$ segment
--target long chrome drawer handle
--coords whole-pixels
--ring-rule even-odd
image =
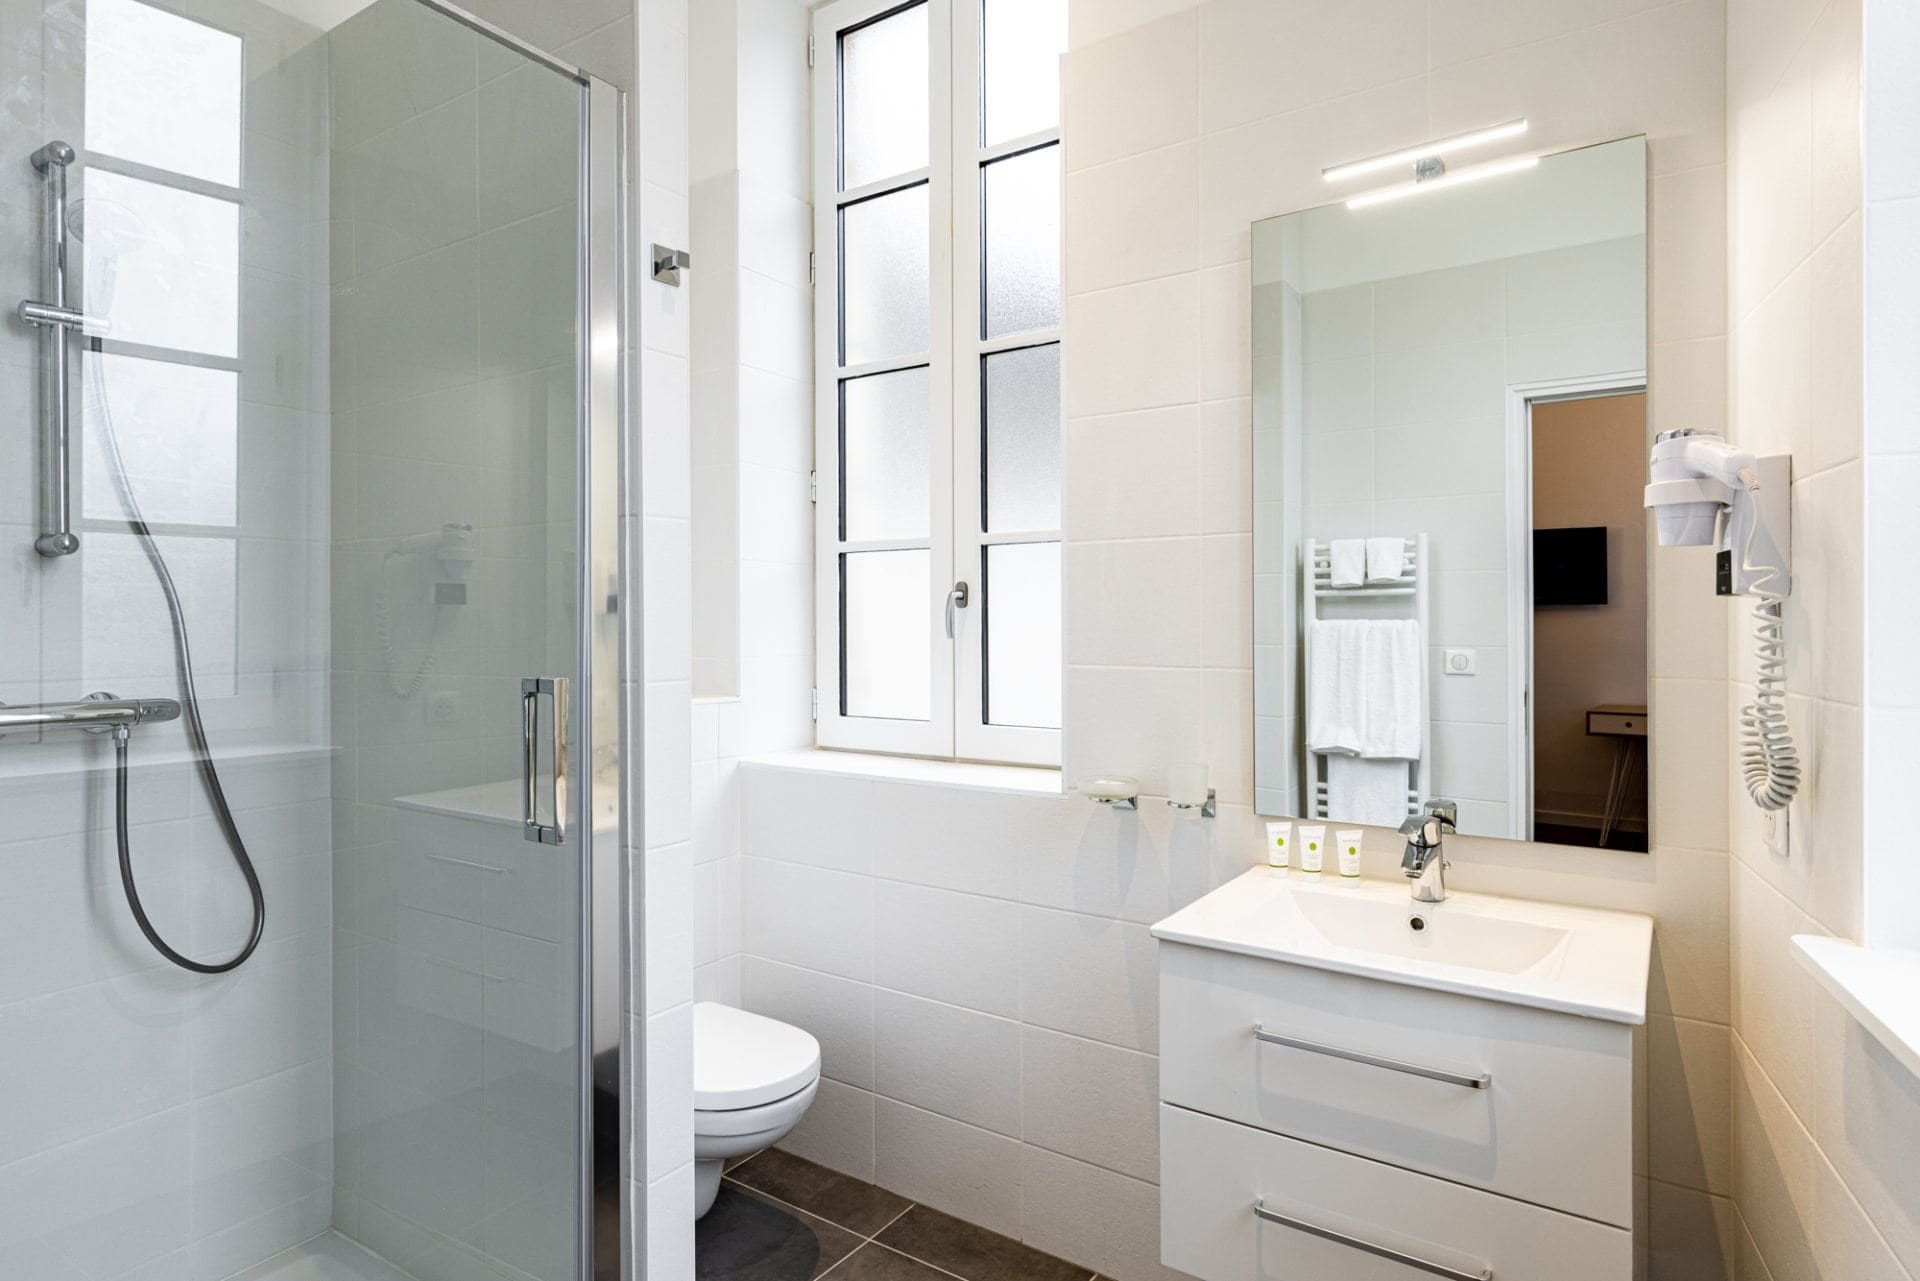
[[[1253,1035],[1259,1041],[1319,1054],[1479,1090],[1489,1089],[1493,1080],[1490,1073],[1482,1073],[1477,1076],[1405,1062],[1350,1049],[1300,1039],[1265,1030],[1262,1024],[1254,1024]]]
[[[1453,1281],[1492,1281],[1493,1271],[1489,1266],[1476,1272],[1466,1272],[1332,1230],[1267,1209],[1262,1201],[1256,1200],[1253,1204],[1254,1215],[1266,1221]]]

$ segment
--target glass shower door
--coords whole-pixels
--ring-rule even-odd
[[[335,832],[335,871],[354,891],[335,897],[335,971],[349,987],[335,992],[335,1227],[420,1277],[573,1277],[579,1264],[581,847],[575,804],[580,768],[579,488],[581,85],[410,0],[381,0],[332,31],[332,552],[335,806],[351,815]]]
[[[0,66],[0,305],[14,316],[0,334],[0,805],[0,1277],[190,1281],[299,1275],[365,1248],[415,1281],[575,1281],[588,1267],[587,911],[591,848],[612,839],[612,764],[594,753],[611,719],[589,694],[605,618],[585,613],[587,392],[600,343],[581,319],[606,290],[587,258],[589,112],[597,86],[422,0],[342,4],[323,29],[265,0],[29,0],[9,8]]]

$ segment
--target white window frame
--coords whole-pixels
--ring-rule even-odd
[[[1059,328],[983,340],[981,183],[985,164],[1060,142],[1059,127],[987,147],[981,146],[982,0],[918,0],[928,9],[929,166],[844,191],[840,191],[839,40],[846,33],[916,5],[898,0],[832,0],[812,15],[815,219],[817,744],[821,747],[1047,766],[1060,762],[1061,730],[985,724],[984,573],[988,546],[1063,540],[1060,529],[987,533],[982,532],[982,361],[990,354],[1060,343]],[[853,544],[840,539],[840,386],[847,379],[923,366],[929,368],[929,540]],[[842,715],[841,557],[844,553],[925,547],[932,563],[926,607],[931,639],[929,720],[906,721]],[[929,189],[929,351],[850,368],[840,365],[840,216],[844,207],[922,183]],[[969,608],[954,610],[954,637],[945,636],[949,593],[960,583],[968,585]]]

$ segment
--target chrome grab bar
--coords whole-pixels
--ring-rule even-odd
[[[1256,1040],[1286,1047],[1479,1090],[1489,1089],[1493,1081],[1489,1072],[1473,1075],[1415,1064],[1345,1048],[1300,1039],[1265,1030],[1262,1024],[1254,1024],[1252,1033]]]
[[[523,838],[541,844],[558,845],[565,841],[570,768],[568,760],[569,682],[567,677],[529,677],[522,680],[523,778]],[[543,694],[552,697],[552,825],[542,824],[539,819],[537,778],[539,753],[537,743],[538,699]]]
[[[1453,1281],[1493,1281],[1492,1267],[1483,1266],[1478,1272],[1466,1272],[1298,1219],[1266,1208],[1262,1199],[1253,1202],[1253,1212],[1259,1219],[1300,1232]]]
[[[30,729],[55,729],[68,728],[96,730],[177,719],[181,713],[181,704],[171,698],[121,699],[108,695],[98,695],[83,701],[12,706],[0,704],[0,733]]]

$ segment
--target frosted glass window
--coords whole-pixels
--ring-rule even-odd
[[[132,535],[83,530],[83,549],[79,559],[81,579],[82,687],[123,694],[172,691],[176,677],[168,611],[158,581],[138,540]],[[203,693],[231,695],[235,690],[236,656],[238,652],[237,543],[229,537],[161,536],[158,540],[191,624],[195,673]]]
[[[1060,526],[1061,462],[1061,414],[1060,345],[1050,344],[985,356],[982,407],[985,428],[985,529],[995,532],[1052,530]]]
[[[986,722],[995,725],[1052,729],[1061,727],[1061,551],[1059,543],[991,545],[985,549]]]
[[[110,425],[140,508],[149,523],[230,526],[237,524],[238,374],[228,371],[89,352],[83,390],[85,441],[83,513],[90,520],[121,520],[127,516],[107,460],[105,429]]]
[[[927,352],[930,341],[930,283],[928,186],[920,185],[853,205],[842,210],[842,268],[843,364],[850,366]]]
[[[1060,149],[1056,143],[984,166],[984,331],[987,338],[1057,327],[1060,323]]]
[[[929,369],[922,367],[849,380],[842,385],[842,501],[843,537],[850,541],[927,539],[930,527],[930,460],[928,436]]]
[[[1059,61],[1067,46],[1067,0],[985,0],[983,12],[983,144],[989,146],[1059,126]]]
[[[842,191],[919,169],[929,163],[930,116],[928,6],[920,4],[843,34],[840,44]]]
[[[83,218],[87,312],[107,319],[114,340],[236,358],[239,302],[239,206],[234,203],[93,168],[86,173]]]
[[[843,715],[927,721],[930,714],[931,647],[930,589],[931,553],[925,549],[845,554],[841,557],[844,640]]]
[[[229,186],[240,186],[241,111],[243,75],[241,38],[134,0],[88,0],[86,23],[86,149]]]

